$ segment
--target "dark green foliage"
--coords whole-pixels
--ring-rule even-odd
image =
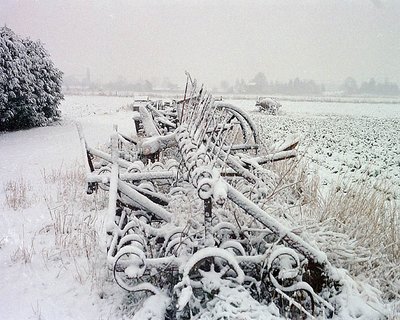
[[[35,42],[28,39],[22,39],[6,26],[0,29],[0,131],[20,129],[46,125],[60,117],[60,112],[58,107],[63,96],[61,90],[62,76],[62,72],[55,68],[47,52],[39,41]]]

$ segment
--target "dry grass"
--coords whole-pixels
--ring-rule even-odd
[[[332,184],[328,192],[321,193],[320,178],[309,169],[309,160],[300,156],[294,159],[272,163],[266,167],[279,177],[275,182],[275,187],[269,201],[289,201],[294,207],[287,206],[283,215],[291,221],[294,228],[308,231],[308,240],[319,246],[328,256],[330,260],[335,266],[347,269],[355,277],[366,279],[373,285],[381,289],[387,301],[400,300],[400,214],[398,204],[392,194],[396,193],[383,183],[374,184],[365,177],[350,177],[346,180],[340,180]]]
[[[37,300],[36,303],[36,305],[31,304],[33,315],[35,319],[39,320],[43,320],[45,319],[42,314],[41,307],[39,303],[39,300]]]
[[[32,237],[29,244],[26,243],[25,238],[25,234],[24,227],[22,233],[22,238],[21,243],[11,256],[11,261],[14,263],[21,262],[25,264],[31,263],[33,255],[35,254],[34,245],[35,236]]]
[[[304,156],[307,154],[307,145],[300,150],[297,148],[298,155],[294,158],[274,162],[264,165],[279,178],[274,180],[274,188],[269,198],[272,200],[287,201],[289,196],[290,202],[295,201],[296,204],[303,205],[318,201],[320,183],[319,176],[312,173],[310,169],[310,160]],[[265,128],[262,126],[258,126],[258,130],[260,133],[260,155],[267,153],[267,151],[271,149],[270,144],[277,143],[271,140],[269,133],[265,133]],[[281,199],[276,197],[281,195]]]
[[[330,259],[336,266],[346,268],[353,276],[368,280],[371,284],[383,290],[385,300],[400,299],[400,269],[399,265],[400,257],[400,213],[395,200],[387,196],[387,192],[383,192],[382,186],[369,186],[364,182],[353,182],[337,181],[325,195],[319,194],[316,201],[303,209],[308,220],[309,228],[321,249],[325,251]]]
[[[92,287],[102,287],[102,282],[105,256],[101,238],[102,220],[101,210],[107,206],[107,196],[101,189],[97,194],[89,195],[85,193],[86,188],[84,168],[78,164],[68,167],[61,165],[58,169],[41,169],[42,182],[38,182],[42,191],[42,197],[34,197],[31,182],[23,178],[10,181],[4,185],[7,206],[15,210],[20,210],[28,208],[35,202],[44,202],[47,206],[51,222],[27,238],[23,230],[21,243],[10,256],[12,263],[31,263],[36,253],[40,253],[46,268],[53,268],[55,260],[58,267],[60,262],[63,270],[70,269],[74,277],[79,283],[83,284],[89,281]],[[5,240],[0,237],[0,248]],[[35,190],[36,195],[40,192]],[[54,242],[50,243],[52,238]]]
[[[25,264],[27,264],[31,262],[32,261],[32,257],[34,253],[33,247],[33,243],[31,247],[27,247],[23,245],[19,246],[16,251],[15,251],[11,257],[11,261],[15,263],[17,262],[21,262]]]
[[[57,169],[46,170],[42,168],[41,173],[43,180],[50,188],[43,196],[48,207],[55,208],[64,207],[60,210],[68,211],[72,208],[86,212],[97,211],[103,209],[107,204],[107,195],[99,189],[98,193],[89,196],[85,193],[86,187],[84,167],[77,163],[68,169],[61,166]]]
[[[373,253],[384,252],[393,260],[400,259],[400,237],[399,233],[400,227],[399,212],[395,201],[388,199],[385,193],[361,183],[353,183],[345,188],[337,186],[331,189],[329,193],[325,198],[321,198],[319,220],[324,221],[331,219],[336,230],[345,233],[351,238],[355,238],[365,246],[376,249]]]
[[[48,202],[48,209],[52,222],[52,228],[54,232],[55,240],[55,245],[59,248],[68,253],[69,256],[75,256],[82,255],[89,257],[93,254],[98,244],[98,234],[96,228],[97,217],[89,213],[82,214],[82,212],[77,212],[67,204],[63,204],[58,206],[52,207]]]
[[[45,168],[42,169],[41,172],[42,177],[45,183],[58,183],[62,180],[65,180],[76,183],[80,183],[85,180],[84,179],[84,172],[82,168],[79,164],[76,163],[73,168],[66,168],[62,165],[58,168],[57,169],[53,168],[49,170]]]
[[[272,192],[267,198],[267,210],[270,214],[282,216],[298,232],[311,243],[319,248],[327,254],[330,261],[337,267],[347,269],[354,278],[369,282],[383,292],[383,298],[387,301],[400,301],[400,220],[399,203],[395,199],[395,191],[383,183],[372,185],[372,181],[366,176],[349,176],[346,180],[338,181],[332,184],[328,192],[322,192],[319,176],[310,169],[310,161],[305,156],[300,155],[293,159],[271,163],[264,166],[274,174]],[[268,150],[267,140],[261,142],[263,149]],[[273,207],[273,203],[279,203],[278,210]]]
[[[303,205],[318,202],[320,182],[318,175],[313,174],[309,168],[309,162],[301,155],[297,156],[299,157],[288,160],[271,163],[270,168],[279,175],[279,180],[275,188],[275,193],[279,193],[283,190],[288,189],[297,200],[296,202],[301,205]]]
[[[50,187],[50,192],[45,193],[44,197],[52,223],[49,227],[54,234],[54,248],[43,253],[45,259],[50,256],[54,259],[54,255],[72,259],[75,277],[78,282],[83,283],[90,279],[97,279],[99,272],[98,268],[99,260],[99,252],[101,252],[101,239],[98,231],[101,227],[102,222],[99,219],[99,211],[105,207],[107,203],[107,198],[105,193],[101,193],[101,191],[97,194],[88,196],[85,192],[85,179],[84,168],[79,165],[69,168],[61,168],[50,171],[42,170],[42,176],[45,183]]]
[[[22,177],[15,180],[11,180],[4,184],[5,198],[5,204],[10,208],[17,211],[18,210],[28,208],[32,203],[31,190],[32,192],[32,185]]]
[[[40,251],[44,263],[46,268],[51,268],[52,262],[58,261],[63,269],[70,269],[74,277],[79,283],[83,284],[89,281],[92,287],[102,287],[102,280],[99,280],[102,273],[102,255],[103,248],[99,231],[102,227],[101,210],[106,207],[107,201],[106,194],[100,190],[98,194],[87,195],[84,169],[82,165],[77,164],[67,167],[62,165],[56,169],[41,169],[41,175],[44,181],[42,199],[46,204],[51,221],[39,231],[40,237],[50,237],[54,239],[53,245],[47,246]],[[19,251],[19,255],[25,252]]]

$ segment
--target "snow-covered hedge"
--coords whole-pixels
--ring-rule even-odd
[[[62,72],[55,67],[48,54],[40,41],[35,42],[29,39],[23,39],[16,35],[9,27],[2,27],[0,30],[0,131],[43,126],[59,118],[60,112],[58,108],[60,101],[63,97],[61,90]]]

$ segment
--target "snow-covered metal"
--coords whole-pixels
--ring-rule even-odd
[[[331,267],[325,254],[306,240],[283,221],[264,210],[262,204],[272,196],[275,190],[271,181],[275,178],[267,166],[273,162],[295,157],[298,138],[292,137],[270,149],[270,154],[261,151],[259,138],[255,126],[247,114],[237,107],[213,100],[212,95],[194,81],[187,84],[184,100],[160,107],[160,102],[151,102],[139,108],[140,116],[135,118],[138,125],[130,137],[115,130],[108,152],[88,147],[80,130],[84,155],[87,160],[87,181],[92,192],[98,187],[109,189],[109,206],[106,227],[108,238],[108,262],[117,283],[128,291],[155,294],[163,290],[175,298],[175,304],[168,309],[169,319],[189,319],[206,305],[210,295],[217,294],[219,285],[229,282],[233,286],[243,286],[260,303],[274,303],[283,314],[291,318],[333,316],[335,309],[326,297],[335,295],[341,286],[330,278]],[[210,276],[215,287],[210,289]]]
[[[259,97],[257,101],[256,102],[256,106],[260,107],[259,108],[259,111],[264,112],[271,115],[277,115],[279,111],[279,110],[282,106],[278,101],[273,98],[267,97]]]

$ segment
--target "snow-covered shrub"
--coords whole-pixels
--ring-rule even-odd
[[[43,126],[59,118],[60,112],[58,108],[60,101],[64,97],[61,91],[62,73],[54,65],[47,52],[40,41],[35,42],[29,39],[22,39],[17,35],[8,27],[2,27],[0,30],[0,131]]]

